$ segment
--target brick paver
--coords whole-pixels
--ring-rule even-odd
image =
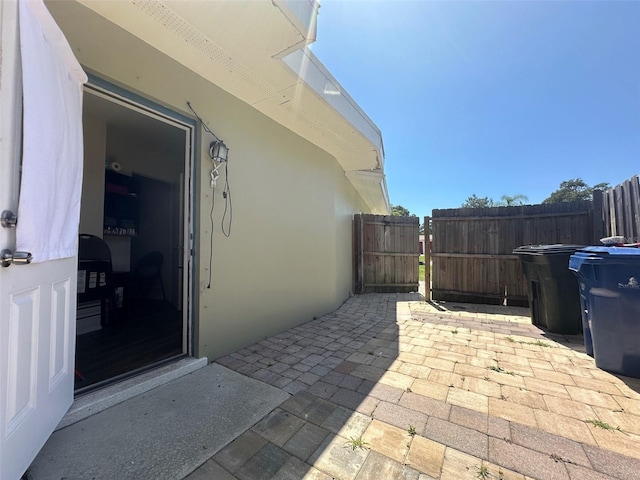
[[[187,480],[218,479],[268,479],[365,480],[369,479],[458,480],[482,478],[512,480],[627,480],[640,479],[640,380],[615,376],[597,369],[592,359],[585,354],[581,337],[549,334],[531,324],[527,309],[495,306],[425,303],[418,294],[375,294],[352,297],[337,311],[240,350],[218,360],[220,364],[289,392],[290,398],[191,474]]]

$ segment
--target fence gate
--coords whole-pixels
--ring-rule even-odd
[[[400,293],[418,291],[419,275],[418,263],[419,259],[419,217],[380,216],[382,215],[356,214],[354,218],[354,273],[355,281],[354,292],[359,293]]]

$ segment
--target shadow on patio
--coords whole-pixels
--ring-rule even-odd
[[[531,325],[527,308],[437,305],[427,303],[417,294],[369,294],[351,298],[337,311],[218,360],[223,365],[286,390],[294,395],[197,469],[187,480],[212,479],[387,479],[454,480],[482,478],[524,479],[640,479],[640,396],[622,380],[596,368],[592,359],[580,350],[581,338],[554,337]]]

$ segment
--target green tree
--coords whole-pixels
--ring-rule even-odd
[[[517,206],[524,205],[529,200],[527,196],[523,194],[516,194],[512,196],[508,195],[502,195],[499,205],[510,206]]]
[[[474,193],[472,196],[468,197],[462,205],[462,208],[480,208],[504,206],[516,206],[523,205],[528,201],[528,197],[524,194],[506,195],[502,195],[500,201],[495,201],[489,197],[477,197]]]
[[[393,216],[414,216],[416,215],[410,213],[410,211],[406,208],[400,205],[393,205],[392,203],[391,207],[391,211]]]
[[[488,197],[478,197],[474,194],[464,200],[466,201],[462,204],[462,208],[480,208],[493,207],[497,205],[494,200]]]
[[[575,178],[561,182],[560,187],[555,191],[551,193],[549,197],[542,202],[546,204],[564,202],[586,200],[592,200],[592,195],[594,190],[605,190],[611,187],[606,182],[595,185],[591,187],[580,178]]]
[[[411,213],[408,209],[400,205],[393,205],[392,203],[391,208],[391,214],[394,216],[409,216],[416,217],[416,215]],[[421,222],[419,229],[419,234],[424,234],[424,226]]]

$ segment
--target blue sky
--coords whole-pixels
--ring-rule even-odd
[[[576,1],[496,2],[323,0],[318,19],[318,38],[312,50],[382,131],[386,153],[385,166],[391,203],[403,205],[418,216],[430,215],[433,208],[458,208],[470,194],[498,199],[503,195],[525,194],[533,204],[542,202],[564,180],[581,176],[590,186],[604,181],[615,185],[640,172],[640,2]]]

